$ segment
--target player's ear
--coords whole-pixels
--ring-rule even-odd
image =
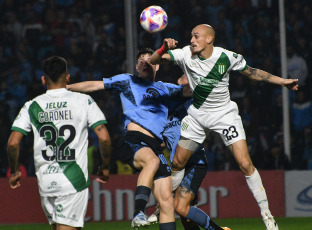
[[[138,73],[138,65],[136,63],[136,70]]]
[[[69,84],[70,82],[70,74],[67,74],[66,77],[65,81],[66,79],[66,84]]]
[[[209,35],[208,34],[206,41],[207,41],[207,45],[208,44],[212,43],[213,39],[213,36]]]
[[[44,76],[42,76],[41,79],[42,85],[46,86],[46,80]]]

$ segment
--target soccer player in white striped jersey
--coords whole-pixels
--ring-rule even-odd
[[[88,189],[90,182],[88,171],[88,157],[87,153],[88,143],[88,127],[92,128],[98,137],[100,151],[102,159],[102,164],[99,168],[97,181],[105,184],[109,177],[109,169],[111,150],[111,142],[109,134],[105,126],[106,122],[105,116],[92,98],[88,95],[68,91],[65,86],[69,81],[70,76],[67,71],[67,64],[65,59],[60,57],[55,56],[49,58],[44,61],[43,66],[44,75],[41,79],[43,84],[47,86],[47,92],[25,103],[19,114],[16,118],[12,126],[12,132],[9,139],[7,149],[10,168],[12,176],[9,179],[10,188],[15,189],[19,187],[21,174],[18,170],[19,144],[24,136],[33,130],[34,138],[34,160],[40,195],[42,208],[53,230],[66,230],[81,229],[84,225],[84,218],[87,210],[88,198]]]
[[[230,100],[229,87],[229,75],[230,71],[238,71],[252,80],[259,81],[263,81],[286,87],[293,90],[298,90],[298,79],[284,79],[261,70],[248,66],[243,56],[219,47],[214,47],[215,31],[211,26],[206,24],[200,24],[192,29],[190,45],[186,46],[181,49],[177,48],[177,41],[173,39],[169,38],[164,39],[162,47],[154,52],[149,61],[153,64],[174,63],[180,67],[188,78],[189,85],[193,91],[193,103],[188,110],[188,115],[182,120],[181,129],[181,135],[173,161],[172,171],[179,171],[183,169],[187,161],[199,144],[203,142],[207,134],[211,131],[219,133],[225,145],[230,149],[246,179],[247,183],[257,202],[260,208],[261,214],[267,230],[277,230],[278,226],[270,212],[266,193],[260,176],[257,170],[253,165],[247,147],[245,133],[236,103]]]

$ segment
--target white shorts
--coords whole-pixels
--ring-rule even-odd
[[[74,227],[84,227],[84,219],[87,209],[89,191],[88,188],[82,191],[64,196],[52,197],[41,197],[41,205],[50,225],[55,224],[62,224]]]
[[[202,143],[205,139],[207,134],[212,131],[219,133],[223,141],[226,146],[230,145],[239,140],[246,139],[246,137],[241,118],[238,113],[238,108],[235,102],[231,101],[228,106],[223,109],[215,111],[204,111],[196,109],[192,104],[188,110],[188,115],[184,117],[181,123],[181,136],[194,141],[198,143]]]

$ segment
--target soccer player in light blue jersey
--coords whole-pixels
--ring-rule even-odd
[[[207,172],[208,164],[204,149],[201,145],[190,158],[185,167],[185,174],[180,184],[173,184],[173,190],[175,190],[174,201],[175,211],[180,215],[182,224],[183,224],[185,230],[199,230],[200,226],[205,229],[216,230],[222,230],[222,228],[212,221],[208,215],[200,209],[196,207],[197,195],[198,190]],[[173,160],[180,137],[180,128],[182,119],[187,115],[187,110],[194,100],[182,98],[177,100],[172,101],[169,107],[169,113],[167,123],[163,133],[164,141],[170,153],[170,163]],[[181,85],[182,82],[187,83],[185,76],[182,76],[178,81]],[[157,221],[156,215],[149,217],[149,221]]]
[[[126,133],[122,140],[120,148],[120,152],[122,156],[122,161],[128,163],[136,170],[140,171],[137,183],[134,217],[131,225],[135,228],[150,225],[144,212],[148,199],[152,190],[155,197],[160,205],[160,229],[175,229],[174,207],[172,194],[171,171],[162,152],[161,143],[163,142],[162,133],[167,122],[168,108],[171,98],[181,97],[184,91],[183,86],[167,83],[159,82],[155,82],[156,71],[158,70],[159,65],[151,65],[149,62],[150,57],[154,51],[148,48],[140,50],[137,56],[137,61],[136,68],[138,76],[130,74],[122,74],[108,78],[104,78],[103,81],[95,81],[83,82],[70,85],[67,88],[73,91],[86,92],[98,91],[102,89],[115,91],[119,93],[123,109],[123,117]]]

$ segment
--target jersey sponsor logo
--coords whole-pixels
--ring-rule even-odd
[[[48,186],[49,191],[51,189],[56,190],[54,189],[59,189],[62,187],[58,185],[56,181],[52,181],[50,184],[50,186]]]
[[[233,57],[236,58],[238,57],[238,54],[234,53],[233,52]]]
[[[214,87],[219,83],[219,80],[214,79],[202,78],[198,84],[201,85],[210,85]]]
[[[146,91],[147,94],[143,94],[143,100],[154,100],[159,97],[160,97],[160,93],[154,88],[147,88]]]
[[[180,120],[176,120],[168,123],[167,124],[164,129],[165,130],[166,130],[173,127],[178,126],[179,126],[181,125],[181,121]]]
[[[75,217],[77,217],[76,214],[73,214],[71,218],[69,219],[77,221],[79,220]]]
[[[45,170],[44,170],[43,174],[50,174],[63,173],[64,171],[67,167],[66,165],[61,167],[62,166],[55,166],[49,165],[47,169]]]

